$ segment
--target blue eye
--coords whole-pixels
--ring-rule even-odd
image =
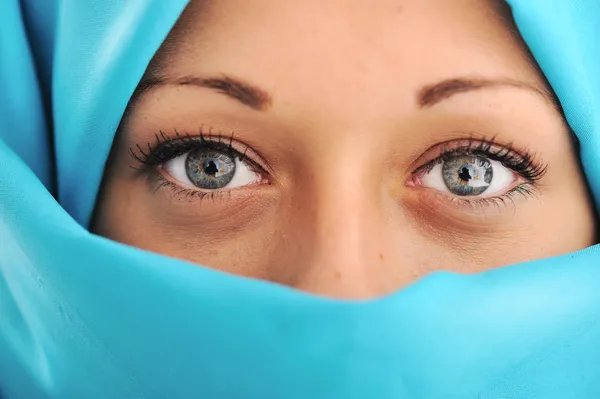
[[[222,151],[217,151],[210,149],[200,149],[188,153],[185,162],[185,171],[190,181],[199,188],[212,190],[224,188],[231,182],[235,175],[236,171],[236,166],[235,157]]]
[[[473,156],[459,156],[451,159],[443,163],[442,169],[443,179],[446,186],[451,193],[461,196],[473,196],[481,194],[487,190],[493,179],[493,168],[489,160],[481,157]]]
[[[207,147],[193,150],[172,159],[164,163],[164,170],[174,179],[185,186],[197,188],[203,190],[212,191],[238,187],[259,183],[261,180],[261,175],[253,170],[251,166],[233,153],[223,150]]]
[[[441,192],[453,194],[457,196],[473,196],[492,195],[508,189],[514,183],[517,178],[516,173],[512,171],[497,161],[480,156],[470,155],[461,155],[450,157],[437,164],[430,170],[420,177],[421,184],[426,187],[434,189]]]

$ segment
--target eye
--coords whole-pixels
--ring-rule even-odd
[[[493,195],[508,189],[517,181],[518,175],[514,172],[497,161],[480,156],[472,155],[459,155],[448,157],[435,165],[428,171],[422,174],[419,178],[421,185],[441,192],[448,193],[463,197],[468,196]]]
[[[163,164],[163,168],[167,174],[185,186],[194,187],[204,190],[218,190],[239,187],[259,183],[261,180],[261,175],[253,170],[251,166],[239,156],[232,151],[217,149],[207,147],[193,150],[169,160]]]

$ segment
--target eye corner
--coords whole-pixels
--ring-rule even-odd
[[[420,185],[420,176],[418,171],[414,171],[409,174],[408,178],[405,179],[404,186],[412,188],[417,187]]]

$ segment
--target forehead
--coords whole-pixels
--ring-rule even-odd
[[[234,39],[246,43],[252,43],[255,50],[259,50],[263,44],[275,46],[294,36],[295,40],[287,46],[293,48],[311,39],[320,38],[322,42],[314,42],[314,46],[332,43],[341,47],[350,40],[358,45],[366,43],[373,45],[376,39],[381,45],[388,42],[380,40],[385,37],[401,46],[406,46],[408,40],[424,41],[437,35],[456,37],[465,35],[496,43],[510,36],[517,37],[509,6],[502,0],[372,0],[367,3],[363,0],[254,0],[250,2],[242,0],[192,0],[170,34],[161,52],[174,54],[180,51],[201,50],[198,44],[204,44],[203,50],[209,50],[224,39],[231,43]]]
[[[195,74],[213,75],[224,74],[241,77],[275,92],[278,97],[312,95],[318,87],[322,99],[326,95],[354,97],[377,92],[378,97],[396,96],[398,86],[414,89],[420,85],[458,76],[506,77],[539,83],[538,71],[516,31],[507,5],[501,0],[374,0],[367,2],[363,0],[253,0],[222,0],[216,1],[196,0],[191,2],[153,62],[152,73],[176,76]]]

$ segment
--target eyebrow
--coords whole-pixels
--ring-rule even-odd
[[[273,102],[272,97],[268,92],[238,78],[225,75],[219,77],[204,78],[195,76],[186,76],[178,78],[160,77],[156,76],[143,79],[136,89],[132,99],[156,87],[173,85],[192,86],[209,88],[236,100],[253,109],[261,111],[268,109]],[[508,78],[497,79],[477,78],[466,78],[462,77],[448,79],[423,87],[417,92],[416,99],[417,105],[421,108],[429,108],[456,95],[486,88],[503,87],[512,87],[531,91],[541,96],[549,103],[560,111],[560,106],[556,97],[550,92],[543,88],[524,82]]]
[[[558,101],[552,93],[544,89],[528,83],[508,78],[497,79],[475,78],[452,78],[421,88],[417,93],[416,102],[420,108],[426,108],[431,107],[458,94],[474,91],[485,88],[506,87],[512,87],[531,91],[541,96],[549,103],[558,108]]]
[[[134,96],[137,96],[156,87],[173,85],[202,87],[212,89],[219,93],[226,95],[253,109],[261,111],[270,107],[272,103],[272,96],[267,92],[240,79],[224,75],[225,76],[204,78],[193,76],[186,76],[178,78],[158,77],[150,77],[142,80],[135,91]]]

